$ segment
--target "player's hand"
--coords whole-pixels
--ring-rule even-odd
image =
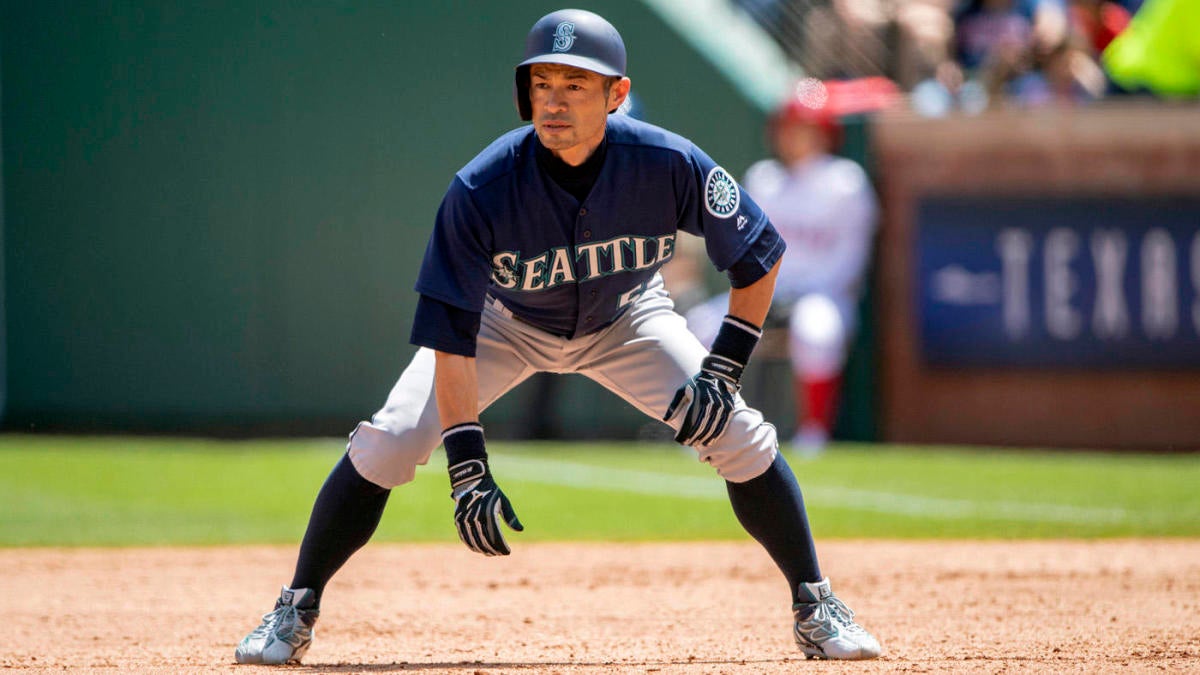
[[[452,490],[451,495],[455,502],[455,523],[460,540],[469,548],[485,555],[509,555],[511,551],[504,537],[499,524],[502,518],[512,530],[523,531],[523,527],[519,521],[509,500],[497,486],[491,474],[486,460],[470,459],[449,467]]]
[[[683,420],[674,440],[684,445],[707,445],[722,435],[735,406],[735,399],[740,387],[738,381],[742,368],[731,369],[729,360],[711,355],[703,360],[701,371],[677,391],[663,419],[669,422],[682,413]]]

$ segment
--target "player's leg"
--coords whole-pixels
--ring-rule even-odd
[[[343,564],[371,538],[379,522],[392,487],[412,481],[417,465],[424,465],[440,442],[440,430],[433,388],[434,374],[434,352],[420,348],[392,390],[384,406],[367,422],[360,423],[351,435],[347,449],[319,491],[299,553],[292,583],[283,589],[274,611],[264,616],[262,624],[239,644],[235,656],[240,663],[297,663],[311,644],[313,625],[319,615],[319,605],[325,586]],[[517,356],[505,338],[507,319],[489,310],[484,313],[478,338],[476,359],[481,411],[528,376],[533,370]]]
[[[425,465],[439,444],[441,431],[433,385],[435,361],[433,350],[420,349],[391,392],[383,407],[367,422],[360,423],[350,437],[346,456],[338,465],[354,475],[346,480],[356,486],[337,501],[344,512],[337,518],[322,518],[330,524],[317,538],[322,541],[347,539],[343,532],[351,522],[359,522],[360,534],[349,542],[354,546],[332,551],[335,555],[316,555],[306,562],[303,544],[295,581],[302,587],[320,588],[357,548],[364,544],[376,527],[390,488],[410,482],[414,478],[417,465]],[[509,339],[511,318],[497,314],[490,306],[483,315],[477,341],[476,362],[481,411],[534,372],[516,352]],[[317,568],[314,575],[301,575],[304,567]]]
[[[708,446],[697,448],[700,459],[712,465],[727,482],[734,511],[751,535],[764,544],[795,589],[803,582],[820,580],[820,574],[802,499],[794,477],[777,451],[775,428],[739,396],[725,433]],[[600,348],[591,351],[601,355],[583,366],[580,372],[594,379],[648,415],[660,420],[678,388],[697,372],[707,351],[685,327],[683,319],[671,310],[669,301],[658,296],[658,288],[652,284],[625,316],[604,335]]]
[[[347,560],[369,540],[378,526],[392,488],[414,478],[416,464],[423,464],[437,444],[437,426],[429,414],[436,416],[436,406],[431,404],[433,380],[433,351],[420,349],[392,389],[384,406],[373,417],[371,422],[361,422],[350,435],[346,453],[340,459],[318,493],[300,548],[290,589],[312,589],[314,605],[318,605],[328,582]]]
[[[797,640],[807,652],[831,658],[869,658],[879,654],[878,643],[849,618],[851,614],[829,591],[828,582],[822,577],[801,491],[795,477],[783,456],[777,452],[775,428],[740,398],[724,433],[708,446],[697,448],[700,459],[712,465],[725,480],[731,504],[740,523],[765,549],[787,578],[796,615]],[[578,372],[592,378],[650,416],[661,420],[675,391],[698,371],[707,350],[686,329],[683,318],[673,312],[669,300],[653,282],[630,310],[614,326],[597,337],[598,343],[589,353],[600,355],[580,364]],[[815,615],[828,634],[807,628]]]
[[[708,446],[697,448],[701,460],[711,464],[726,481],[735,513],[749,533],[764,545],[783,571],[794,590],[802,583],[818,581],[821,577],[800,491],[783,457],[778,455],[775,428],[739,396],[725,433]],[[581,371],[650,416],[660,420],[679,387],[698,371],[707,351],[685,327],[683,318],[671,310],[669,300],[659,297],[658,287],[652,284],[625,316],[604,335],[600,347],[590,352],[601,355],[582,365]]]
[[[822,452],[832,433],[840,393],[841,375],[845,360],[849,333],[852,329],[846,312],[830,297],[820,294],[806,294],[793,305],[789,326],[789,351],[792,365],[797,409],[797,428],[791,442],[795,449],[805,454],[814,455]]]
[[[433,378],[433,352],[421,348],[394,386],[384,407],[368,422],[361,422],[351,434],[347,448],[319,490],[301,543],[292,582],[282,589],[273,611],[263,616],[263,622],[241,641],[234,652],[238,663],[263,664],[299,663],[311,644],[322,595],[328,582],[352,555],[369,541],[379,523],[392,487],[406,481],[401,478],[406,470],[414,472],[420,455],[428,456],[437,443],[420,424],[431,397]],[[365,459],[370,479],[355,464],[353,458],[356,454]],[[401,432],[393,435],[376,423],[388,424]]]

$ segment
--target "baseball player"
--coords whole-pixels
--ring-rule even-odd
[[[791,441],[794,448],[809,455],[823,451],[832,431],[848,348],[857,329],[857,309],[877,224],[878,203],[866,172],[855,161],[834,155],[842,130],[834,110],[846,106],[833,100],[840,91],[810,77],[798,83],[791,96],[781,103],[769,120],[768,138],[776,158],[762,160],[749,167],[744,180],[746,190],[759,203],[788,246],[777,277],[771,320],[787,326],[798,424]],[[712,344],[718,332],[729,300],[719,295],[687,312],[688,326],[704,344]]]
[[[795,640],[809,657],[861,659],[880,655],[879,643],[859,625],[820,572],[800,490],[777,446],[774,428],[738,396],[740,375],[759,337],[784,245],[766,217],[723,169],[687,139],[615,112],[630,93],[625,47],[615,27],[590,11],[560,10],[539,19],[526,37],[525,58],[515,69],[515,98],[524,126],[501,136],[455,175],[439,208],[416,285],[419,296],[411,339],[420,348],[379,411],[351,433],[347,450],[318,493],[292,580],[259,625],[235,648],[238,663],[297,663],[310,646],[324,588],[333,575],[374,533],[391,489],[408,482],[440,444],[445,448],[456,530],[467,548],[487,556],[511,553],[501,524],[520,532],[523,527],[491,468],[478,412],[535,372],[580,373],[597,381],[647,415],[663,420],[725,480],[736,516],[779,565],[791,587]],[[711,261],[727,273],[733,285],[728,314],[710,351],[688,332],[657,271],[671,257],[677,230],[704,236]]]

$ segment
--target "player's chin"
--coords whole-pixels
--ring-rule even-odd
[[[535,128],[539,138],[546,147],[552,149],[556,146],[564,147],[569,145],[573,140],[573,127],[569,126],[561,125],[552,126],[548,125],[537,125]]]

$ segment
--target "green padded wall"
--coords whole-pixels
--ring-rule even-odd
[[[377,407],[414,349],[406,342],[415,296],[411,290],[432,217],[451,175],[492,138],[519,124],[511,100],[511,74],[529,25],[558,3],[467,1],[433,3],[281,0],[192,2],[151,0],[77,2],[4,0],[0,10],[3,145],[3,310],[7,328],[5,428],[230,433],[342,433]],[[736,174],[762,154],[761,115],[644,4],[629,0],[582,5],[602,13],[620,28],[628,44],[631,76],[649,119],[689,136]],[[632,436],[645,421],[616,398],[570,380],[560,406],[572,436]],[[489,415],[497,433],[520,433],[523,390]]]

